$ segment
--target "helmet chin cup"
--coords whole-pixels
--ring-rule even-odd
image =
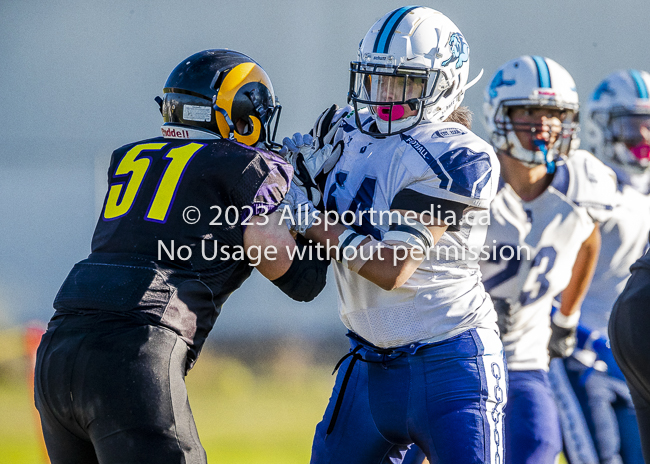
[[[537,150],[530,150],[523,147],[519,139],[514,131],[507,131],[507,149],[505,150],[508,155],[520,161],[528,167],[533,167],[542,164],[546,164],[547,154],[543,151],[539,149]],[[544,150],[546,147],[544,143]]]
[[[421,120],[421,111],[418,115],[412,116],[396,120],[384,120],[378,115],[374,115],[374,117],[377,128],[382,135],[392,135],[405,132],[416,126]]]

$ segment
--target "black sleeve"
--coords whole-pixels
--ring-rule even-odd
[[[263,150],[258,150],[258,155],[253,158],[240,175],[230,180],[235,183],[230,195],[234,203],[240,208],[247,206],[252,207],[254,215],[271,213],[277,209],[289,189],[293,173],[293,167],[277,155]]]
[[[271,282],[291,298],[298,301],[307,302],[313,300],[322,290],[326,283],[327,268],[330,260],[325,257],[319,257],[316,248],[306,244],[299,238],[297,244],[300,249],[296,254],[290,267],[286,273]],[[306,249],[302,252],[305,247],[311,247],[312,250]],[[311,255],[313,259],[309,259],[310,254],[309,251],[312,251]]]
[[[428,212],[432,217],[439,218],[444,222],[448,224],[448,231],[458,231],[461,218],[467,205],[453,201],[429,196],[410,189],[404,189],[395,196],[391,204],[390,209],[396,209],[411,210],[417,213]]]

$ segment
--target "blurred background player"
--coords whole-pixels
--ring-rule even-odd
[[[650,313],[649,309],[650,293],[650,250],[631,267],[632,274],[624,290],[614,305],[609,324],[609,336],[611,337],[612,349],[617,361],[627,380],[635,407],[645,462],[650,462],[650,338],[648,334],[650,330]]]
[[[55,313],[37,351],[35,397],[51,462],[206,463],[187,397],[184,376],[191,369],[227,297],[250,276],[255,260],[259,271],[289,296],[302,302],[314,298],[324,286],[327,261],[292,260],[284,250],[297,246],[278,210],[288,191],[294,169],[273,151],[274,124],[280,112],[269,77],[255,61],[240,53],[228,50],[208,50],[191,55],[173,70],[164,87],[164,99],[157,98],[163,117],[162,136],[133,143],[114,150],[108,174],[108,191],[92,241],[92,254],[74,266],[54,300]],[[270,246],[280,250],[271,261],[262,252]],[[217,206],[223,214],[221,225],[212,225]],[[174,251],[161,253],[161,245]]]
[[[506,375],[493,304],[481,284],[476,249],[484,244],[488,207],[496,192],[500,166],[491,147],[469,130],[470,112],[460,106],[468,85],[469,49],[459,29],[442,13],[425,7],[405,7],[389,12],[372,26],[360,44],[357,61],[352,62],[349,96],[355,111],[340,120],[333,145],[344,148],[336,164],[312,158],[308,140],[299,134],[284,143],[290,157],[304,160],[313,181],[330,169],[323,191],[326,211],[356,214],[355,234],[342,238],[365,254],[372,241],[383,240],[384,246],[408,247],[423,258],[400,282],[361,279],[373,268],[381,265],[382,248],[366,262],[335,263],[340,316],[349,331],[352,349],[341,361],[336,383],[322,421],[317,426],[312,451],[311,463],[342,462],[365,463],[400,462],[408,446],[415,442],[430,458],[442,463],[501,463],[503,452],[503,410],[506,400]],[[438,256],[433,249],[434,244],[443,251]]]
[[[509,389],[506,411],[506,463],[553,463],[562,449],[562,440],[558,412],[548,379],[549,357],[567,356],[572,350],[580,312],[580,304],[589,284],[598,255],[600,236],[596,223],[605,218],[616,189],[615,174],[589,153],[576,150],[579,103],[574,81],[567,70],[551,59],[535,56],[523,56],[508,62],[499,68],[484,92],[484,115],[491,142],[501,163],[501,181],[499,190],[490,210],[490,221],[486,242],[493,252],[489,260],[481,261],[484,286],[495,302],[508,365]],[[561,292],[561,308],[550,318],[553,300]]]
[[[638,463],[643,462],[634,408],[627,385],[605,346],[599,356],[594,348],[595,343],[607,342],[607,326],[614,302],[623,289],[630,274],[629,268],[644,252],[650,227],[650,96],[650,73],[635,70],[613,72],[599,84],[592,94],[587,106],[585,146],[616,172],[618,185],[617,206],[608,220],[600,224],[602,242],[600,255],[592,283],[583,302],[580,323],[588,332],[587,338],[565,362],[566,371],[582,408],[601,463]]]

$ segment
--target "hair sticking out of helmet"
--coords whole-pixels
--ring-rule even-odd
[[[604,162],[613,167],[622,169],[632,176],[643,174],[650,171],[650,73],[633,69],[614,72],[601,81],[592,94],[587,104],[586,137],[587,146]]]
[[[468,85],[469,65],[469,48],[462,34],[450,19],[441,13],[429,7],[401,7],[386,14],[371,27],[360,44],[357,61],[351,62],[348,101],[354,104],[358,127],[362,132],[378,137],[402,133],[411,129],[424,121],[442,122],[460,106],[465,92],[476,80]],[[360,124],[359,109],[367,107],[372,117],[372,124]]]
[[[578,134],[579,126],[579,102],[574,80],[567,70],[551,59],[537,56],[522,56],[506,63],[497,70],[484,92],[484,122],[492,144],[497,152],[510,156],[529,166],[546,164],[548,173],[554,172],[556,159],[560,156],[568,156],[579,144]]]
[[[163,90],[164,96],[159,103],[165,125],[184,126],[214,134],[224,138],[230,138],[250,146],[258,146],[262,144],[268,148],[279,148],[274,139],[281,109],[278,103],[269,77],[259,64],[244,54],[230,50],[215,49],[199,52],[182,61],[172,72],[168,78]]]

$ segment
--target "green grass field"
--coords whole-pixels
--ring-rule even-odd
[[[210,463],[287,464],[308,462],[314,429],[324,410],[334,381],[329,364],[316,366],[300,355],[299,351],[282,353],[264,365],[253,368],[239,361],[204,350],[196,366],[187,377],[189,396],[199,433]],[[28,363],[23,351],[22,335],[20,331],[6,331],[0,334],[0,463],[29,464],[45,462],[37,432],[35,412],[32,405],[32,395],[27,382]]]

